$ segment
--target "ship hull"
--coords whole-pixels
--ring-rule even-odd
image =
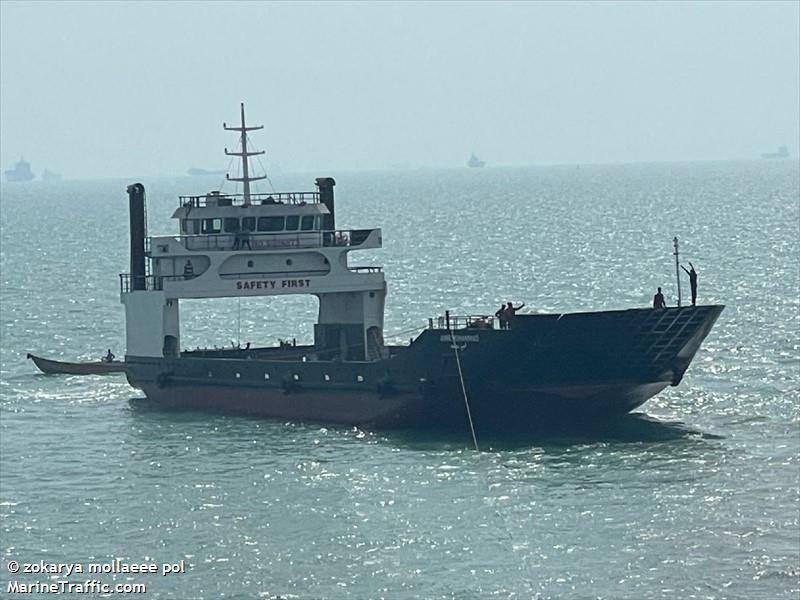
[[[13,172],[5,171],[6,178],[9,183],[23,183],[31,181],[34,179],[34,175],[18,175],[11,173]]]
[[[272,419],[374,428],[461,429],[469,426],[464,398],[451,395],[429,400],[423,394],[405,393],[387,398],[378,393],[354,390],[333,392],[320,389],[306,389],[288,393],[279,389],[241,389],[225,386],[184,384],[160,388],[156,385],[142,386],[145,396],[166,410],[193,410],[240,414]],[[668,382],[645,384],[620,384],[554,387],[537,390],[518,390],[497,395],[484,393],[467,398],[476,428],[482,431],[535,430],[553,425],[580,424],[613,418],[631,411],[668,386]]]
[[[410,346],[391,348],[388,356],[376,361],[344,362],[314,360],[313,348],[290,349],[285,357],[268,350],[186,353],[177,358],[126,357],[128,381],[159,406],[169,409],[207,410],[287,420],[366,427],[460,429],[468,426],[465,395],[478,430],[532,430],[559,424],[580,424],[623,415],[671,385],[677,385],[724,307],[708,306],[677,309],[613,311],[564,315],[539,315],[516,319],[511,330],[471,329],[427,329]]]

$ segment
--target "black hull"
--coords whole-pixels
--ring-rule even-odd
[[[522,317],[516,320],[512,330],[460,329],[451,333],[456,342],[473,420],[479,430],[536,430],[556,424],[579,424],[622,415],[636,408],[668,386],[676,385],[724,307],[715,306],[660,310],[638,310]],[[449,329],[427,329],[408,347],[391,348],[389,357],[376,361],[342,362],[313,360],[313,348],[295,350],[308,356],[281,357],[273,351],[188,353],[173,359],[126,357],[128,380],[154,402],[167,409],[208,410],[287,420],[366,427],[460,429],[468,426],[464,399]]]
[[[375,393],[355,390],[335,392],[317,389],[305,389],[287,392],[279,389],[233,388],[229,386],[178,384],[160,388],[156,385],[144,385],[143,390],[147,398],[168,410],[196,410],[249,415],[273,419],[376,428],[464,429],[469,426],[463,397],[426,398],[421,394],[399,394],[388,397]],[[522,391],[498,395],[482,393],[469,399],[473,419],[478,431],[521,430],[535,430],[555,424],[578,424],[612,418],[629,412],[665,388],[669,383],[615,385],[577,386],[561,389],[545,389],[535,392]]]

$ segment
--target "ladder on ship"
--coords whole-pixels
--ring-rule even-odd
[[[675,355],[688,341],[691,336],[706,317],[708,313],[703,308],[653,309],[640,324],[637,331],[638,348],[644,361],[653,365],[658,365],[666,359]]]
[[[145,282],[149,281],[152,273],[151,266],[152,261],[150,258],[150,240],[148,234],[147,198],[145,193],[143,201],[143,217],[144,225],[143,229],[144,241],[144,246],[145,256],[149,259],[145,261]]]
[[[367,346],[366,359],[369,361],[376,361],[383,358],[384,348],[383,340],[382,340],[377,327],[370,327],[367,331]]]

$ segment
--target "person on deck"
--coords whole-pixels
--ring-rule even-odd
[[[183,270],[183,274],[185,279],[192,279],[194,276],[194,269],[191,260],[187,260]]]
[[[688,274],[690,282],[691,294],[691,298],[692,306],[696,306],[697,290],[697,273],[691,262],[689,262],[690,268],[692,270],[688,270],[681,264],[681,268]]]
[[[510,329],[512,325],[517,311],[525,307],[524,303],[517,307],[513,306],[512,302],[508,302],[505,310],[506,328]]]
[[[507,327],[506,310],[505,305],[501,305],[500,309],[494,314],[499,319],[499,325],[500,329],[506,329]]]
[[[115,356],[112,352],[110,348],[109,348],[106,355],[103,359],[104,362],[108,362],[108,363],[112,362],[115,358]]]
[[[664,296],[661,287],[657,287],[657,292],[654,296],[653,301],[653,308],[666,308],[666,304]]]

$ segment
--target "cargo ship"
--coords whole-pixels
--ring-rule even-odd
[[[473,152],[467,162],[467,166],[471,168],[483,168],[486,163],[482,160],[477,157],[474,152]]]
[[[27,182],[33,180],[35,176],[30,167],[30,163],[21,158],[16,164],[14,169],[5,170],[4,174],[9,182]]]
[[[241,158],[241,177],[227,177],[242,184],[243,194],[225,194],[219,191],[180,197],[173,217],[177,222],[177,235],[147,236],[145,188],[140,182],[129,186],[131,271],[120,275],[120,293],[126,316],[126,373],[129,383],[162,408],[251,414],[274,419],[365,427],[463,429],[472,422],[477,430],[525,430],[611,418],[628,413],[668,386],[677,386],[724,307],[720,305],[553,314],[518,314],[501,324],[495,315],[445,313],[431,318],[406,345],[384,342],[384,309],[387,287],[382,268],[351,266],[351,253],[382,247],[382,229],[341,229],[336,220],[333,177],[317,177],[314,191],[253,193],[248,159],[257,153],[248,148],[248,132],[261,127],[247,126],[242,104],[239,125],[224,128],[240,133],[240,150],[226,153]],[[207,350],[182,350],[179,311],[182,299],[299,295],[315,295],[319,305],[312,344],[285,343]]]
[[[761,156],[762,159],[779,159],[788,158],[790,155],[787,146],[780,146],[776,152],[772,153],[762,153]]]

